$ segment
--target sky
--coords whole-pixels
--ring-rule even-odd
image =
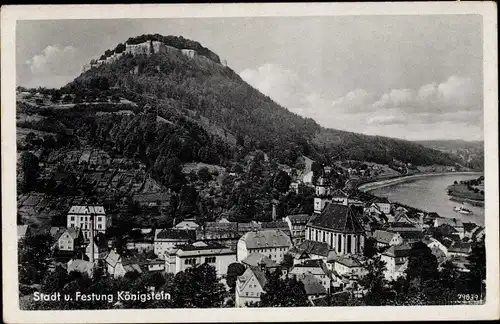
[[[372,135],[379,135],[412,140],[450,139],[483,140],[483,90],[482,17],[478,15],[410,15],[404,16],[348,16],[219,18],[146,19],[18,21],[16,39],[17,85],[28,87],[61,87],[79,75],[84,64],[131,37],[147,33],[180,36],[195,40],[216,53],[247,82],[289,110],[302,116],[312,118],[322,126]]]

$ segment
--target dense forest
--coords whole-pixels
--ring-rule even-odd
[[[449,154],[430,149],[411,142],[376,136],[370,136],[322,128],[312,119],[300,117],[281,106],[246,83],[233,70],[202,57],[188,58],[183,55],[169,52],[150,55],[125,55],[115,62],[91,69],[77,78],[65,88],[75,92],[98,90],[105,91],[112,89],[131,101],[150,99],[162,109],[187,115],[193,111],[195,115],[205,117],[212,123],[235,135],[239,144],[250,149],[259,149],[279,159],[281,163],[292,162],[294,157],[302,154],[310,156],[322,162],[327,162],[332,158],[352,159],[376,162],[385,164],[395,159],[417,165],[429,165],[434,164],[453,165],[460,162],[459,159]],[[130,40],[140,42],[149,39],[168,40],[167,45],[185,41],[184,46],[199,44],[182,38],[165,37],[158,35],[143,35]]]

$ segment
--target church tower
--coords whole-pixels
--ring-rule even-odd
[[[314,212],[316,214],[320,214],[322,210],[323,210],[327,203],[329,203],[331,199],[331,188],[330,184],[328,180],[322,176],[319,176],[315,184]]]

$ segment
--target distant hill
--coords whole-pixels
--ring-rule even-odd
[[[98,93],[111,93],[137,103],[140,107],[147,104],[155,106],[162,118],[175,123],[180,118],[189,120],[196,123],[212,136],[219,137],[232,147],[240,147],[248,150],[259,149],[267,153],[280,163],[293,164],[299,155],[308,155],[321,162],[330,159],[343,158],[369,161],[385,164],[395,159],[417,165],[429,165],[433,164],[454,165],[462,161],[456,156],[411,142],[379,136],[371,136],[323,128],[310,118],[304,118],[287,110],[242,80],[240,76],[228,67],[221,64],[216,54],[196,42],[179,37],[155,35],[144,35],[128,39],[134,44],[151,40],[168,40],[170,46],[186,47],[201,51],[200,55],[188,57],[180,52],[171,51],[156,53],[149,55],[124,55],[115,61],[91,69],[85,72],[65,87],[66,91],[71,91],[82,97]]]
[[[422,145],[429,148],[450,154],[459,158],[462,164],[470,168],[478,170],[484,170],[484,142],[482,141],[449,140],[429,140],[427,141],[422,141],[416,142]]]

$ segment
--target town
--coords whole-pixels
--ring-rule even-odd
[[[59,89],[17,87],[16,95],[17,157],[17,222],[20,307],[25,310],[145,308],[181,308],[424,305],[448,305],[485,302],[485,223],[475,223],[485,215],[464,216],[468,209],[460,207],[446,214],[418,207],[420,197],[410,192],[410,204],[374,193],[378,187],[428,176],[451,175],[454,181],[441,191],[445,197],[431,209],[442,207],[452,199],[484,198],[484,176],[472,181],[470,177],[483,173],[480,152],[462,149],[460,155],[393,138],[352,133],[322,127],[313,120],[292,113],[245,82],[219,56],[197,42],[180,37],[147,34],[131,38],[84,65],[82,75]],[[33,296],[62,296],[56,302]],[[138,298],[117,298],[125,293]]]
[[[430,253],[427,257],[434,259],[438,268],[452,267],[459,273],[470,273],[470,259],[473,248],[484,239],[484,227],[454,219],[446,218],[355,190],[345,191],[337,188],[329,181],[333,167],[325,167],[306,184],[314,189],[314,213],[289,214],[282,218],[277,217],[280,201],[272,200],[271,221],[234,222],[220,216],[213,221],[200,223],[194,219],[186,218],[169,228],[155,228],[149,227],[133,228],[125,237],[117,238],[109,234],[114,221],[103,205],[72,205],[67,212],[65,226],[51,227],[45,230],[27,225],[18,225],[19,253],[37,247],[27,246],[45,238],[49,247],[45,255],[37,254],[46,265],[44,276],[63,270],[69,274],[79,273],[91,278],[97,274],[115,279],[125,277],[135,278],[143,274],[178,275],[196,268],[208,266],[213,267],[217,284],[222,284],[224,306],[248,307],[260,305],[262,295],[269,294],[267,287],[275,280],[290,278],[302,283],[305,294],[305,306],[321,306],[332,305],[332,300],[355,303],[370,293],[370,288],[362,284],[366,277],[380,270],[382,275],[379,279],[387,284],[408,276],[409,266],[415,266],[412,253]],[[32,282],[23,289],[29,292],[41,287],[47,279],[43,277],[42,282]],[[291,182],[289,192],[298,190],[297,182]],[[379,269],[373,269],[379,262],[385,264]],[[152,285],[147,289],[166,289]],[[269,273],[279,273],[279,278],[274,278]]]

